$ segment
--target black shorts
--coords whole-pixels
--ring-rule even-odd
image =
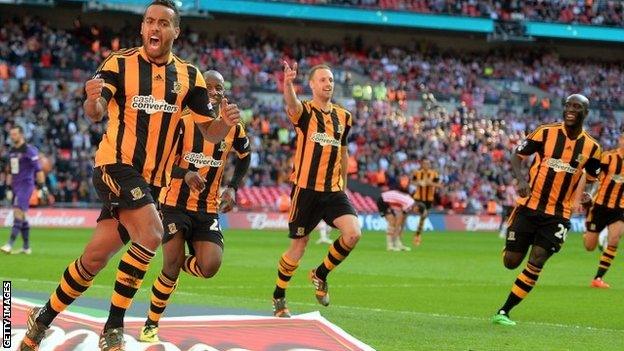
[[[333,227],[335,227],[333,223],[336,218],[345,215],[352,215],[357,216],[357,212],[352,205],[344,191],[334,192],[320,192],[293,186],[291,194],[291,207],[289,219],[289,237],[294,239],[303,237],[308,235],[318,224],[322,220]]]
[[[150,203],[154,203],[158,208],[158,202],[154,201],[159,197],[161,187],[148,185],[144,178],[131,166],[123,164],[114,164],[94,168],[93,184],[103,204],[100,214],[97,219],[97,222],[107,219],[118,219],[118,208],[138,208]],[[119,223],[118,230],[121,239],[124,244],[130,242],[130,236],[127,230]],[[132,199],[139,196],[139,191],[135,189],[139,189],[145,195],[135,200]],[[106,183],[112,183],[111,187]],[[118,191],[120,196],[116,195]]]
[[[570,228],[570,221],[564,218],[546,214],[521,206],[517,206],[513,212],[510,219],[510,225],[507,231],[505,251],[520,252],[525,253],[532,244],[543,248],[551,252],[558,252],[566,239],[567,232]]]
[[[103,210],[98,220],[113,218],[118,219],[118,209],[136,209],[155,202],[152,192],[150,187],[140,173],[133,166],[122,164],[112,164],[95,168],[92,180],[99,197],[103,204]]]
[[[601,205],[595,204],[589,211],[586,218],[586,230],[590,232],[594,232],[598,233],[602,231],[607,226],[618,221],[624,221],[624,209],[614,209]]]
[[[193,255],[192,242],[197,241],[209,241],[218,245],[223,249],[224,246],[223,237],[219,223],[219,218],[218,214],[185,210],[170,206],[162,205],[161,209],[164,231],[163,244],[172,239],[177,232],[181,232]]]
[[[379,197],[381,198],[378,198],[377,203],[376,203],[381,217],[385,217],[385,215],[390,214],[394,215],[394,211],[392,209],[389,205],[389,204],[383,201],[383,198]]]

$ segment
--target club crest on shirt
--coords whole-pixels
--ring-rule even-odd
[[[584,163],[587,159],[587,157],[582,154],[578,154],[577,158],[576,159],[577,162],[580,163]]]
[[[227,142],[226,142],[223,140],[222,140],[219,145],[218,151],[222,152],[226,151],[227,147]]]
[[[180,94],[182,91],[182,84],[176,81],[176,82],[173,83],[173,87],[171,91],[172,93],[176,94]]]
[[[336,129],[337,133],[341,134],[344,132],[344,128],[343,125],[339,124],[338,123],[337,130]]]

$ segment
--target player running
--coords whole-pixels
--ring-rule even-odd
[[[586,232],[583,237],[584,245],[588,251],[592,251],[597,247],[599,233],[607,227],[607,244],[603,249],[596,275],[589,286],[596,288],[607,288],[611,287],[603,279],[616,255],[618,245],[624,229],[624,133],[619,138],[618,148],[603,153],[601,165],[603,171],[599,178],[599,185],[598,192],[595,196],[593,205],[588,211],[586,219]]]
[[[224,243],[219,221],[218,210],[225,214],[234,207],[236,191],[249,167],[250,161],[250,142],[246,135],[242,124],[237,124],[220,143],[213,144],[204,140],[191,115],[187,115],[182,118],[180,130],[180,138],[171,175],[172,179],[168,187],[162,189],[159,197],[165,232],[163,240],[163,267],[152,287],[151,302],[147,319],[138,339],[143,342],[158,342],[158,324],[170,297],[177,286],[180,270],[200,278],[212,278],[218,271],[221,264]],[[211,105],[219,106],[224,97],[224,79],[218,71],[207,71],[204,75]],[[220,197],[219,195],[222,177],[230,150],[234,150],[238,156],[235,166],[234,175]],[[189,255],[185,255],[185,242],[189,245]]]
[[[492,323],[504,325],[516,325],[514,321],[510,319],[509,312],[525,298],[535,285],[545,263],[552,255],[560,250],[565,240],[569,228],[575,192],[584,169],[588,182],[594,182],[600,172],[601,146],[583,128],[583,123],[589,112],[589,101],[584,95],[574,94],[566,98],[563,113],[563,123],[555,123],[542,125],[533,132],[517,147],[512,159],[512,169],[518,185],[518,196],[517,205],[511,216],[510,225],[507,231],[506,244],[503,255],[505,268],[515,269],[522,263],[528,251],[529,257],[526,267],[518,276],[505,303],[492,318]],[[521,169],[522,159],[534,154],[535,158],[532,163],[527,177]],[[581,202],[591,201],[589,194],[585,193]]]

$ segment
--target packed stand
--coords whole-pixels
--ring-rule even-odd
[[[284,113],[281,99],[278,95],[272,100],[255,100],[250,92],[279,92],[283,57],[290,57],[298,61],[301,73],[316,64],[326,62],[335,67],[336,89],[347,108],[356,114],[350,142],[350,176],[380,186],[393,185],[399,176],[412,173],[424,156],[430,158],[439,169],[445,185],[439,193],[440,209],[477,212],[484,203],[494,197],[500,185],[509,183],[509,152],[525,132],[541,123],[559,119],[546,105],[527,100],[525,113],[518,115],[506,106],[506,92],[495,89],[482,78],[519,80],[542,88],[561,98],[571,91],[582,91],[594,101],[601,101],[600,117],[592,123],[592,135],[599,136],[606,149],[613,146],[607,143],[616,139],[619,127],[612,111],[614,106],[624,106],[623,93],[619,84],[622,80],[622,64],[566,62],[551,54],[522,53],[481,56],[442,54],[433,49],[421,50],[379,46],[367,49],[360,38],[346,39],[336,46],[315,42],[299,42],[288,46],[275,35],[265,30],[250,30],[240,37],[230,33],[213,37],[186,30],[176,43],[176,51],[180,56],[197,63],[201,69],[211,68],[220,70],[227,79],[228,96],[240,105],[251,137],[253,151],[247,185],[287,187],[293,147],[294,131]],[[0,121],[3,125],[1,157],[7,153],[6,136],[9,126],[15,123],[24,126],[31,142],[50,158],[54,166],[48,177],[48,183],[57,202],[90,203],[98,201],[90,183],[93,155],[102,133],[103,124],[92,124],[84,118],[81,105],[84,81],[112,48],[138,45],[136,37],[131,40],[108,30],[75,22],[73,31],[53,30],[44,21],[25,17],[19,20],[3,21],[0,31]],[[492,117],[481,113],[481,105],[488,102],[500,103],[501,111]],[[420,99],[422,107],[415,112],[407,107],[407,99]],[[306,93],[305,76],[300,75],[299,92]],[[437,100],[456,101],[446,110]],[[354,84],[354,75],[362,76],[368,83]],[[73,53],[47,56],[58,51]],[[0,177],[0,195],[5,186]]]
[[[520,1],[498,0],[271,0],[275,1],[283,1],[307,4],[359,7],[369,9],[379,9],[405,11],[430,14],[444,14],[460,16],[485,17],[497,20],[519,20],[524,19],[538,21],[585,24],[592,25],[624,26],[624,5],[621,1],[607,0],[566,0],[552,1],[536,0]]]

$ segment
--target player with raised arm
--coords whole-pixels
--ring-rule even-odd
[[[340,235],[329,248],[327,256],[319,266],[311,271],[309,276],[315,287],[316,300],[322,305],[327,306],[330,301],[328,292],[327,275],[347,257],[357,244],[361,235],[360,226],[354,209],[345,192],[347,179],[347,164],[348,156],[347,139],[352,123],[352,114],[331,101],[334,89],[334,82],[332,70],[327,65],[318,65],[311,68],[309,75],[309,85],[312,91],[312,100],[300,101],[296,96],[294,83],[297,73],[297,63],[292,68],[284,61],[284,97],[287,113],[296,130],[296,147],[293,172],[291,178],[294,184],[291,195],[292,202],[289,218],[289,231],[290,245],[279,260],[276,285],[273,294],[273,314],[278,317],[289,317],[290,313],[286,304],[285,294],[288,283],[298,266],[309,240],[309,234],[322,219],[328,224],[339,229]]]

